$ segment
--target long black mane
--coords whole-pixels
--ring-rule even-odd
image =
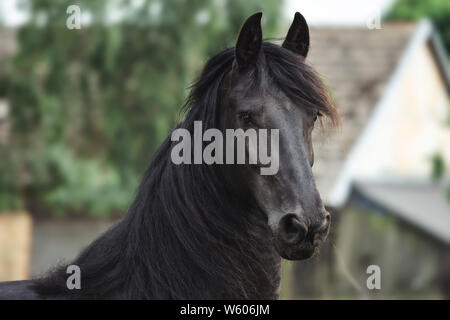
[[[253,298],[276,298],[278,294],[280,259],[274,249],[266,216],[257,206],[245,177],[245,172],[233,166],[201,165],[176,165],[171,162],[170,155],[173,144],[169,136],[161,145],[145,173],[134,201],[125,217],[83,251],[71,264],[78,265],[81,270],[81,290],[69,290],[66,286],[66,265],[60,266],[44,277],[34,280],[33,286],[41,297],[85,299],[104,298],[157,299]],[[266,70],[274,84],[279,87],[296,104],[305,108],[316,108],[334,120],[336,116],[321,81],[309,66],[303,63],[291,52],[274,44],[264,43],[262,47],[263,64],[257,67]],[[194,120],[201,120],[204,128],[223,128],[223,105],[221,104],[225,80],[232,70],[234,58],[234,48],[228,48],[209,60],[197,82],[193,86],[185,107],[186,117],[178,126],[192,131]]]

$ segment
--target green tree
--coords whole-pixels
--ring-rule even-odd
[[[188,92],[187,88],[209,56],[228,46],[234,45],[238,30],[246,17],[257,11],[264,11],[264,30],[267,37],[275,36],[280,21],[281,2],[271,0],[235,0],[213,1],[151,0],[133,1],[81,0],[77,1],[23,0],[20,4],[30,13],[30,21],[18,31],[19,51],[7,69],[0,72],[0,89],[11,103],[12,132],[10,146],[18,154],[19,180],[20,192],[25,195],[27,205],[54,214],[89,214],[103,216],[116,212],[122,213],[128,205],[140,178],[153,153],[177,120],[178,112]],[[79,5],[84,18],[90,21],[79,30],[66,29],[67,7],[73,4]]]
[[[404,20],[408,21],[420,19],[424,17],[430,18],[439,32],[447,51],[450,52],[450,1],[446,0],[398,0],[387,13],[384,18],[386,20]]]

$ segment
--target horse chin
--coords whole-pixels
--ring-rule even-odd
[[[318,249],[319,247],[303,243],[295,245],[287,245],[276,241],[275,247],[279,255],[283,258],[289,260],[303,260],[311,258]]]

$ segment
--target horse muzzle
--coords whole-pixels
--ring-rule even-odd
[[[289,260],[303,260],[311,257],[319,246],[327,237],[330,227],[330,215],[327,211],[323,210],[323,214],[324,218],[317,223],[306,223],[307,220],[295,214],[287,214],[280,219],[275,237],[275,247],[280,255],[282,257]]]

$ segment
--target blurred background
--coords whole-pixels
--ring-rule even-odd
[[[300,11],[311,26],[311,48],[307,61],[316,68],[329,88],[342,119],[341,128],[316,128],[314,134],[316,161],[313,169],[318,187],[332,215],[333,225],[330,237],[318,255],[308,261],[294,262],[283,261],[282,299],[341,299],[450,298],[450,77],[448,53],[450,49],[450,2],[446,0],[378,0],[370,2],[353,0],[284,1],[260,0],[101,0],[91,1],[3,0],[0,4],[0,281],[23,279],[38,275],[61,260],[69,260],[126,212],[142,175],[154,152],[176,122],[181,119],[180,109],[192,83],[209,57],[234,44],[239,30],[246,17],[257,11],[263,11],[263,31],[266,38],[284,37],[296,10]],[[66,28],[69,5],[78,5],[81,10],[81,29]],[[381,288],[372,290],[367,287],[370,265],[379,266],[381,273]]]

